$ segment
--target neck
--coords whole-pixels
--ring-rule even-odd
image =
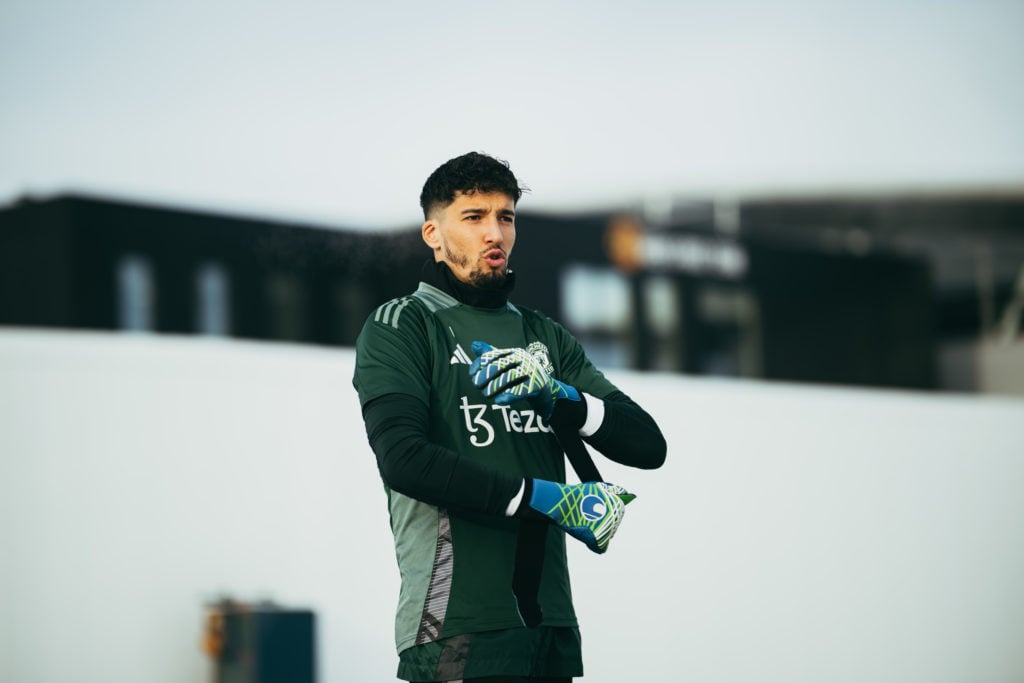
[[[444,262],[428,261],[424,266],[421,275],[421,280],[449,294],[463,304],[483,308],[501,308],[507,304],[508,296],[515,284],[515,275],[510,269],[504,277],[491,283],[480,286],[461,281],[455,276]]]

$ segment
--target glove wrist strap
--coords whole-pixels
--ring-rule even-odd
[[[588,419],[588,403],[584,400],[574,400],[564,399],[555,401],[549,420],[552,426],[560,431],[567,431],[578,432]]]

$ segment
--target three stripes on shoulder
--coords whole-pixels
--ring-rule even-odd
[[[392,326],[393,328],[398,329],[399,321],[402,312],[412,301],[412,297],[403,297],[391,301],[379,307],[374,314],[374,322]],[[458,343],[450,360],[450,365],[461,364],[469,365],[471,361],[470,357]]]
[[[376,311],[374,317],[374,321],[380,323],[391,326],[397,329],[400,316],[402,312],[412,301],[412,297],[403,297],[391,301],[379,307]]]

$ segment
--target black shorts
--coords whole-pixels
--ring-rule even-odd
[[[398,679],[420,682],[453,681],[476,678],[519,677],[565,679],[582,675],[581,638],[577,627],[538,627],[512,629],[463,634],[406,649],[399,654]]]

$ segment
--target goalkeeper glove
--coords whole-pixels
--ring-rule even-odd
[[[529,399],[538,409],[543,418],[550,419],[557,400],[581,401],[581,396],[575,388],[551,377],[540,362],[526,350],[518,347],[497,349],[482,341],[474,341],[471,348],[479,356],[470,364],[469,373],[475,386],[483,391],[486,398],[495,397],[495,404],[507,405],[518,399]]]
[[[575,484],[564,484],[538,479],[526,479],[527,487],[524,493],[524,499],[519,509],[519,516],[530,518],[539,513],[553,522],[568,534],[585,543],[589,549],[598,554],[605,552],[611,539],[616,532],[624,517],[625,505],[635,499],[635,495],[628,493],[623,487],[603,482],[594,482]]]

